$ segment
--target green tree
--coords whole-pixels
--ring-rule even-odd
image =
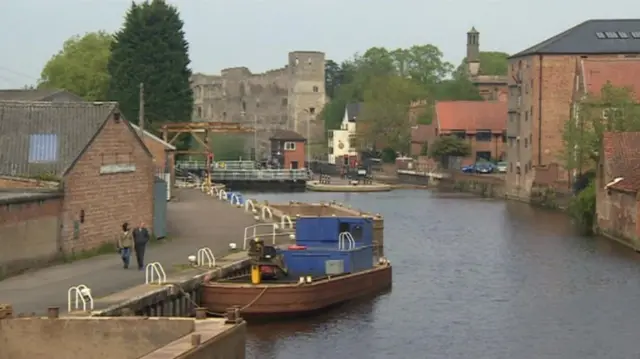
[[[599,161],[600,157],[603,136],[604,132],[617,132],[640,131],[640,109],[633,89],[616,87],[606,83],[598,94],[589,94],[574,106],[574,118],[565,122],[562,134],[563,144],[562,158],[567,169],[581,172],[595,167]]]
[[[508,73],[508,59],[509,55],[507,53],[491,51],[491,52],[479,52],[480,68],[480,72],[482,75],[497,76],[506,76]],[[455,70],[455,77],[466,77],[467,71],[466,56]]]
[[[410,102],[424,96],[424,90],[414,82],[409,79],[393,75],[373,77],[368,85],[364,95],[364,103],[362,112],[358,120],[362,125],[358,127],[360,144],[365,148],[371,148],[378,144],[382,143],[386,146],[403,153],[408,153],[411,133],[408,113]]]
[[[193,93],[190,87],[191,71],[189,67],[188,44],[184,37],[183,23],[176,8],[162,0],[154,0],[132,4],[126,15],[124,26],[116,33],[108,68],[111,79],[109,89],[110,99],[118,101],[125,116],[130,119],[136,118],[139,111],[139,84],[144,83],[145,99],[145,115],[150,124],[154,127],[166,121],[174,122],[191,121],[193,106]]]
[[[428,156],[429,154],[429,149],[428,142],[424,142],[421,147],[419,155],[422,156]]]
[[[459,157],[464,157],[469,156],[471,152],[471,148],[468,142],[459,138],[455,136],[441,136],[436,139],[430,146],[430,157],[440,160],[450,156]]]
[[[332,60],[327,60],[325,63],[325,87],[326,93],[329,98],[333,98],[336,90],[340,85],[342,81],[342,71],[341,67],[337,63]]]
[[[48,61],[43,68],[39,82],[39,88],[47,88],[64,89],[82,97],[88,101],[101,100],[108,100],[107,93],[109,82],[109,75],[107,67],[111,53],[110,49],[113,42],[113,36],[105,32],[89,32],[82,36],[74,36],[63,43],[63,48]]]

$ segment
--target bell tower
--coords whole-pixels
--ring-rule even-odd
[[[466,59],[469,75],[473,77],[479,75],[480,62],[479,55],[479,32],[473,27],[467,34],[467,52]]]

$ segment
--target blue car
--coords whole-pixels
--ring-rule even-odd
[[[466,166],[461,169],[463,173],[475,173],[486,174],[493,173],[496,169],[494,165],[490,162],[479,162],[474,164]]]

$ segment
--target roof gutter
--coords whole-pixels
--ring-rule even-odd
[[[543,72],[543,55],[539,54],[539,63],[538,86],[538,92],[539,96],[538,101],[538,166],[542,166],[542,106]]]

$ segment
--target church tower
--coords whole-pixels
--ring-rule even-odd
[[[474,77],[479,75],[480,62],[479,53],[479,32],[473,27],[467,34],[467,52],[466,59],[468,70],[470,76]]]

